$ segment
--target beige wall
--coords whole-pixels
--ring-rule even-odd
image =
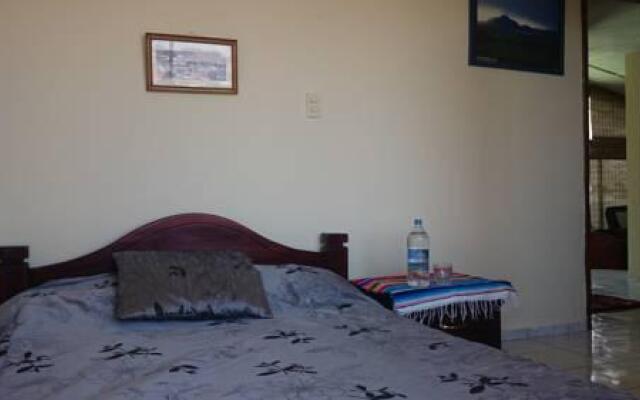
[[[463,271],[512,280],[521,292],[521,308],[506,315],[506,326],[511,329],[584,321],[582,142],[579,1],[571,0],[567,4],[566,77],[467,67],[467,2],[444,0],[244,0],[224,1],[110,0],[0,0],[0,30],[2,57],[0,64],[0,243],[31,244],[34,266],[82,254],[108,242],[137,225],[170,214],[191,211],[213,212],[241,221],[268,236],[294,246],[315,249],[319,232],[344,231],[351,234],[352,276],[403,271],[403,240],[413,216],[423,216],[431,233],[435,259],[451,260]],[[146,93],[144,86],[142,38],[146,31],[229,37],[239,39],[240,95],[223,96]],[[322,98],[325,117],[317,122],[304,119],[304,93],[317,91]]]

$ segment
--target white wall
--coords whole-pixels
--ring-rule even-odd
[[[451,260],[463,271],[512,280],[521,293],[521,307],[505,316],[508,329],[584,321],[582,142],[579,1],[567,1],[566,77],[469,67],[467,63],[467,1],[442,0],[239,0],[137,1],[113,0],[0,0],[0,135],[0,244],[30,244],[33,266],[77,256],[105,244],[138,225],[169,214],[191,211],[215,213],[235,219],[274,239],[302,248],[315,249],[320,231],[350,232],[352,276],[403,271],[403,242],[412,216],[424,216],[432,236],[435,259]],[[144,88],[143,36],[146,31],[236,38],[239,42],[240,95],[228,96],[147,93]],[[315,90],[322,96],[325,115],[321,121],[305,120],[304,93]]]

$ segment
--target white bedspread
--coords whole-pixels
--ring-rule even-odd
[[[295,266],[260,267],[275,318],[185,322],[119,322],[113,316],[115,276],[108,275],[54,282],[21,294],[0,307],[0,400],[160,399],[171,400],[204,399],[463,399],[628,399],[632,397],[488,347],[454,338],[395,315],[361,294],[346,281],[327,271]]]

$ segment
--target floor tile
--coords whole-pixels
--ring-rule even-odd
[[[591,355],[582,355],[559,349],[554,348],[547,351],[538,352],[530,355],[533,360],[553,367],[565,370],[588,366],[591,365]]]
[[[544,345],[583,355],[590,355],[592,352],[592,336],[591,332],[580,332],[582,333],[558,336],[535,338],[535,342]]]
[[[592,371],[592,367],[590,366],[582,366],[584,367],[565,369],[566,370],[564,371],[572,374],[582,379],[591,380]]]
[[[627,270],[606,270],[596,269],[591,271],[592,283],[592,292],[595,294],[605,295],[619,297],[630,299],[640,300],[640,280],[629,278]]]
[[[639,398],[640,398],[640,386],[636,387],[625,389],[627,390],[635,396]]]
[[[568,351],[563,349],[542,344],[532,340],[522,340],[515,343],[507,342],[503,345],[503,349],[508,353],[528,358],[535,361],[560,369],[574,369],[582,367],[587,367],[591,365],[591,355],[587,353],[583,354]]]
[[[640,363],[634,363],[625,365],[621,364],[613,364],[595,363],[594,365],[576,368],[565,369],[565,371],[578,377],[616,389],[629,390],[640,396],[640,389],[637,385],[640,381]]]
[[[599,314],[592,317],[594,331],[549,337],[543,337],[503,342],[503,349],[509,353],[528,358],[563,370],[576,376],[619,389],[628,390],[640,398],[640,309],[616,313]]]
[[[544,351],[545,350],[543,345],[533,340],[529,339],[519,340],[507,341],[503,343],[502,349],[507,352],[511,354],[518,355],[526,355],[540,351]]]
[[[596,361],[609,363],[634,361],[640,364],[640,349],[637,347],[633,347],[621,346],[617,347],[613,344],[609,343],[605,345],[594,345],[592,349],[592,358]]]
[[[640,383],[640,362],[633,362],[627,363],[622,362],[618,363],[604,363],[594,364],[592,368],[591,379],[594,382],[601,383],[612,387],[629,388],[636,386]]]

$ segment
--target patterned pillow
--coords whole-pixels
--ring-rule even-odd
[[[117,317],[124,320],[135,319],[167,320],[184,319],[207,319],[249,317],[267,318],[272,317],[260,274],[245,255],[239,252],[229,251],[212,252],[208,251],[184,252],[131,252],[114,253],[114,257],[118,270]]]

